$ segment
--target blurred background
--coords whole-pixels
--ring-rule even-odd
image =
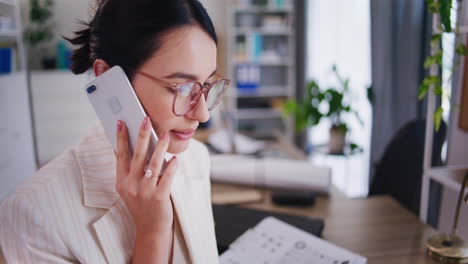
[[[378,194],[390,194],[417,216],[420,211],[421,186],[424,179],[431,182],[427,221],[442,230],[449,230],[460,184],[459,177],[432,177],[426,169],[436,166],[468,166],[468,137],[464,112],[468,95],[464,77],[464,61],[456,51],[456,41],[465,42],[464,35],[446,34],[439,40],[445,48],[441,60],[441,70],[443,95],[435,98],[433,104],[443,107],[439,130],[426,134],[426,119],[431,117],[429,128],[433,128],[432,113],[427,114],[427,96],[420,96],[420,85],[429,72],[424,63],[431,50],[432,14],[427,11],[427,2],[422,0],[201,0],[213,20],[219,40],[218,55],[218,71],[231,79],[231,86],[221,106],[212,113],[212,119],[199,130],[197,138],[209,145],[213,153],[232,153],[257,156],[270,142],[280,142],[292,152],[300,153],[311,166],[331,168],[331,186],[348,198],[363,198]],[[90,72],[77,76],[70,72],[68,57],[74,48],[62,38],[71,36],[79,27],[77,20],[89,21],[96,7],[95,0],[0,0],[0,201],[14,190],[15,186],[66,149],[76,144],[98,120],[83,91],[84,85],[95,76]],[[428,167],[423,166],[424,150],[431,153]],[[460,23],[468,19],[466,7],[461,7]],[[468,209],[462,208],[462,217],[468,217]],[[284,175],[283,183],[288,181],[288,175]],[[461,234],[468,235],[465,227]],[[457,13],[452,13],[455,22]]]

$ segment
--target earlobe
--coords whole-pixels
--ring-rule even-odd
[[[100,59],[96,59],[93,64],[93,70],[95,74],[96,77],[100,75],[106,71],[110,68],[109,66],[104,60]]]

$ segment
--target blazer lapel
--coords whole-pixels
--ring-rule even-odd
[[[189,216],[191,215],[189,211],[190,207],[186,205],[186,201],[191,201],[190,193],[190,189],[184,188],[186,182],[184,170],[183,166],[179,166],[178,171],[179,172],[173,180],[171,188],[171,196],[174,208],[174,212],[179,222],[180,229],[183,235],[188,252],[192,263],[196,263],[197,256],[195,254],[196,251],[194,247],[195,240],[194,229],[194,223],[190,221]],[[182,165],[181,161],[178,165]]]
[[[82,175],[84,205],[90,207],[108,209],[106,213],[93,224],[99,242],[108,263],[127,263],[131,260],[135,238],[135,228],[131,214],[115,190],[115,167],[116,161],[113,147],[108,141],[102,126],[98,123],[77,147],[75,151]],[[192,263],[199,263],[202,256],[198,256],[196,252],[203,252],[202,243],[196,239],[204,237],[201,232],[203,223],[196,219],[200,209],[193,206],[203,204],[199,199],[201,195],[196,193],[192,185],[192,180],[188,176],[183,152],[178,156],[180,163],[171,187],[171,196],[174,208],[175,217],[179,222],[183,238],[176,241],[185,241],[185,247],[178,247],[187,249]]]
[[[93,225],[99,241],[106,257],[108,263],[129,263],[132,258],[135,239],[135,226],[131,214],[126,207],[123,200],[119,199],[115,205],[102,217],[97,221]]]
[[[204,230],[206,224],[203,217],[206,213],[205,207],[204,209],[205,202],[202,200],[205,194],[199,193],[202,182],[188,177],[190,172],[187,164],[184,159],[185,155],[181,155],[181,162],[179,163],[178,174],[174,177],[171,190],[171,195],[174,207],[180,226],[190,257],[192,263],[204,263],[203,258],[205,234]]]

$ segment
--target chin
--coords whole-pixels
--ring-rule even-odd
[[[175,155],[179,154],[183,152],[188,148],[190,141],[191,140],[184,140],[182,141],[171,139],[171,142],[168,149],[168,152]]]

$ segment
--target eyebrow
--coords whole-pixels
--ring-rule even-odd
[[[196,76],[192,74],[181,72],[175,72],[163,77],[163,78],[170,79],[180,78],[181,79],[187,79],[196,81],[198,80],[197,76]],[[208,78],[212,77],[217,71],[217,69],[216,68]]]

